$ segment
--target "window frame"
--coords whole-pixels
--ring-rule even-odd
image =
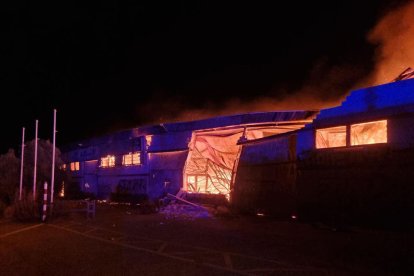
[[[70,162],[70,171],[72,172],[79,171],[80,169],[80,162],[78,161],[73,161],[75,162]]]
[[[141,159],[141,152],[137,151],[135,152],[131,152],[122,155],[122,165],[125,166],[137,166],[142,164]],[[127,157],[130,158],[130,163],[126,164],[126,159]],[[134,157],[135,155],[135,159]]]
[[[349,136],[350,134],[350,146],[358,146],[380,144],[384,144],[388,143],[388,120],[384,119],[386,120],[378,120],[360,123],[351,124],[350,127]],[[360,126],[372,124],[376,124],[377,123],[381,124],[385,123],[385,142],[366,143],[360,143],[358,144],[354,143],[353,138],[354,138],[353,131],[353,127],[355,128],[358,126]]]
[[[387,119],[378,119],[376,120],[375,120],[359,122],[344,124],[336,125],[327,127],[317,128],[314,129],[314,145],[315,149],[319,150],[330,149],[340,148],[353,147],[363,146],[376,145],[381,145],[388,144],[389,142],[388,132],[389,124],[389,120]],[[352,136],[351,138],[352,132],[352,126],[362,125],[367,124],[373,123],[377,123],[378,122],[385,122],[386,134],[386,142],[371,143],[361,144],[352,144]],[[332,129],[339,127],[345,127],[345,130],[346,142],[344,146],[328,147],[317,147],[317,136],[318,131]]]
[[[347,125],[337,125],[339,126],[335,126],[323,128],[315,129],[315,148],[318,149],[335,148],[339,148],[346,147],[347,145],[347,143],[348,129]],[[331,130],[337,129],[341,129],[343,128],[344,130],[345,138],[344,145],[336,146],[330,146],[322,147],[318,147],[317,142],[318,136],[318,132],[326,131]]]
[[[102,168],[112,168],[116,166],[116,156],[114,155],[106,155],[108,156],[101,157],[100,160],[100,165],[98,165]],[[108,160],[105,163],[107,163],[105,166],[104,162],[105,159]],[[110,161],[113,160],[113,162]]]

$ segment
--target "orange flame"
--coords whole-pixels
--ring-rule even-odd
[[[371,31],[368,36],[369,41],[377,45],[376,62],[375,69],[368,81],[369,85],[376,85],[389,82],[396,78],[398,75],[408,67],[414,66],[414,26],[413,22],[414,6],[414,2],[410,1],[410,2],[387,13],[377,24]]]

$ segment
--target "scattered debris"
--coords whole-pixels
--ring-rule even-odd
[[[194,206],[186,204],[176,203],[172,203],[161,209],[160,213],[166,215],[164,216],[168,219],[186,219],[191,220],[201,218],[207,218],[211,217],[210,213],[204,208],[200,206]]]
[[[212,206],[206,205],[200,205],[189,201],[183,198],[186,195],[180,190],[177,195],[167,194],[167,197],[161,200],[167,204],[162,204],[164,207],[161,208],[160,213],[164,214],[167,219],[187,219],[210,218],[215,216],[226,217],[232,215],[230,210],[227,206],[223,205],[216,205]]]
[[[207,218],[212,217],[208,210],[204,207],[188,201],[182,198],[182,195],[180,194],[181,190],[176,194],[178,195],[167,194],[167,197],[171,199],[167,205],[160,210],[160,213],[164,214],[167,219],[187,219],[191,220],[201,218]]]

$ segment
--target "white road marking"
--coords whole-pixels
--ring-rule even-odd
[[[41,223],[31,226],[16,230],[2,235],[0,235],[0,238],[2,238],[12,235],[22,232],[26,231],[39,227],[43,225],[44,224]]]
[[[108,240],[98,237],[90,235],[70,229],[52,224],[48,224],[48,226],[66,231],[80,235],[88,238],[107,243],[119,246],[146,252],[157,255],[177,260],[185,262],[192,263],[196,265],[204,266],[217,269],[226,271],[242,275],[253,275],[250,273],[227,268],[222,266],[206,263],[198,263],[191,259],[185,258],[164,253],[135,246],[129,244],[121,243],[117,241]]]

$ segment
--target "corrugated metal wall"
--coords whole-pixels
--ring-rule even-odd
[[[392,225],[392,222],[400,223],[409,221],[413,222],[414,202],[414,188],[412,184],[414,177],[414,149],[398,150],[392,149],[386,145],[370,145],[362,147],[335,149],[328,149],[313,151],[298,160],[298,202],[299,212],[302,219],[325,221],[335,224],[371,224],[375,223]]]
[[[282,217],[288,217],[294,209],[295,201],[296,158],[296,135],[292,134],[281,137],[254,143],[243,145],[234,185],[234,190],[232,194],[232,203],[239,211],[251,213],[262,212],[267,214]]]

